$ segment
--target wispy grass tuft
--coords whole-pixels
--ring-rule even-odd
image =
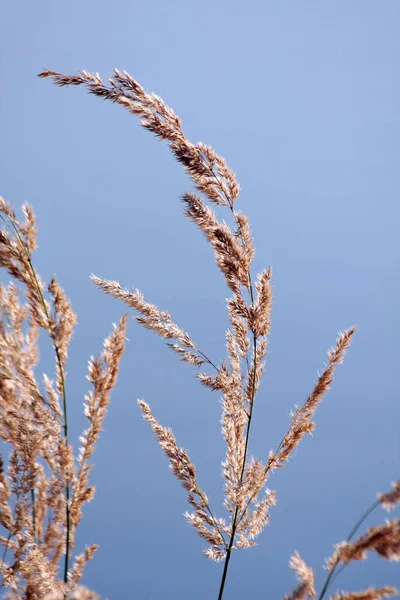
[[[305,435],[314,431],[316,410],[331,386],[337,367],[341,364],[353,338],[355,326],[339,334],[324,369],[306,400],[294,409],[290,423],[278,447],[260,459],[249,455],[253,412],[266,363],[273,302],[272,270],[270,266],[254,276],[252,265],[255,249],[248,218],[236,208],[241,193],[236,174],[210,146],[187,140],[179,118],[158,95],[148,93],[130,74],[116,70],[106,83],[97,75],[84,71],[71,76],[46,70],[39,75],[60,86],[83,85],[91,94],[118,104],[140,118],[142,126],[166,142],[196,188],[181,195],[186,216],[196,225],[210,245],[229,294],[226,303],[230,323],[226,335],[226,355],[217,362],[172,320],[171,314],[146,300],[140,290],[123,288],[118,282],[92,275],[93,283],[102,291],[129,306],[138,323],[163,339],[180,360],[195,367],[197,380],[221,397],[221,431],[226,447],[222,470],[224,514],[219,516],[203,488],[203,480],[185,450],[179,446],[171,430],[159,423],[144,399],[137,402],[169,462],[172,472],[185,489],[190,508],[184,516],[205,544],[204,552],[209,559],[222,563],[220,585],[214,597],[223,600],[233,551],[252,547],[270,519],[271,508],[277,503],[276,493],[269,487],[271,473],[285,466]],[[124,350],[127,322],[126,314],[105,341],[102,356],[89,359],[88,378],[92,388],[84,400],[89,426],[82,434],[79,455],[75,458],[68,439],[66,364],[70,339],[77,321],[67,297],[54,277],[46,288],[31,262],[36,243],[36,229],[32,208],[24,206],[25,222],[19,222],[12,208],[1,199],[0,214],[5,226],[0,232],[0,264],[26,293],[23,305],[16,283],[0,288],[0,435],[10,448],[7,472],[0,463],[0,521],[7,534],[0,538],[5,550],[0,567],[3,584],[15,599],[63,598],[98,599],[96,594],[79,585],[86,565],[98,547],[93,543],[70,564],[76,530],[81,520],[83,506],[94,497],[94,486],[89,482],[90,460],[99,437]],[[400,560],[400,523],[397,519],[369,529],[357,539],[353,539],[363,522],[379,505],[388,511],[400,503],[400,479],[389,492],[380,495],[354,526],[346,541],[339,543],[326,563],[327,576],[319,594],[315,590],[314,573],[296,551],[289,562],[299,582],[287,599],[323,598],[344,567],[356,560],[364,560],[371,551],[389,560]],[[38,329],[46,330],[55,351],[55,383],[46,375],[40,385],[34,373],[38,358]],[[386,586],[358,592],[336,592],[331,598],[338,600],[373,600],[397,594],[395,588]],[[234,225],[230,226],[219,216],[225,211]]]

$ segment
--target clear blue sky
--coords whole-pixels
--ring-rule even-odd
[[[32,203],[38,217],[40,246],[35,262],[46,281],[55,271],[80,317],[72,345],[68,384],[72,430],[75,441],[85,424],[82,411],[87,358],[96,352],[125,307],[98,292],[89,280],[90,273],[138,287],[148,299],[168,311],[212,357],[223,358],[226,318],[224,300],[228,293],[205,241],[184,215],[179,197],[191,184],[166,147],[141,128],[133,116],[78,89],[58,89],[35,76],[43,67],[70,73],[83,69],[109,76],[113,67],[128,70],[148,90],[160,94],[182,118],[188,138],[211,144],[237,172],[243,191],[237,207],[250,216],[256,245],[255,269],[273,266],[275,293],[273,323],[266,374],[257,399],[251,451],[261,459],[276,445],[289,425],[289,410],[305,399],[339,330],[358,324],[355,339],[331,391],[318,411],[316,433],[305,440],[288,466],[270,479],[279,501],[257,548],[234,554],[226,592],[227,600],[280,598],[295,585],[287,563],[294,549],[317,571],[317,583],[324,577],[322,566],[334,543],[342,540],[363,510],[400,475],[399,320],[400,267],[399,252],[399,99],[400,4],[395,0],[280,1],[160,1],[94,0],[11,2],[1,5],[0,194],[18,207],[25,201]],[[162,342],[130,319],[127,353],[95,460],[96,499],[86,509],[76,548],[96,542],[102,546],[86,573],[85,583],[112,600],[216,599],[222,568],[202,557],[203,544],[182,518],[186,507],[184,492],[168,471],[167,464],[135,403],[142,396],[188,451],[217,512],[222,512],[220,469],[224,449],[219,430],[219,397],[200,387],[189,367],[178,362]],[[372,584],[400,584],[399,565],[372,558],[347,569],[337,584],[343,589],[360,589]],[[383,522],[386,514],[378,511],[368,523]],[[49,350],[43,349],[43,369],[48,369]]]

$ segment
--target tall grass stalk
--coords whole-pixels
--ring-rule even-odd
[[[250,456],[251,430],[256,399],[266,363],[273,299],[272,268],[266,268],[254,278],[251,266],[255,250],[248,217],[236,208],[241,192],[236,175],[221,156],[202,142],[194,144],[185,136],[180,119],[159,96],[147,92],[130,74],[116,70],[108,82],[85,71],[70,76],[47,70],[39,74],[60,86],[84,86],[91,94],[119,105],[140,118],[143,127],[165,141],[192,181],[195,189],[181,195],[186,216],[196,225],[210,245],[231,297],[226,299],[229,325],[226,335],[226,356],[219,362],[210,360],[207,353],[174,321],[168,312],[147,301],[139,290],[123,288],[119,282],[92,275],[92,282],[102,291],[127,305],[140,325],[162,337],[180,360],[196,368],[196,377],[201,384],[222,397],[222,434],[226,447],[222,471],[224,495],[224,515],[220,517],[199,483],[196,468],[186,451],[179,446],[172,431],[158,422],[147,402],[139,398],[138,405],[169,460],[172,472],[185,489],[190,509],[184,515],[205,544],[206,557],[221,564],[221,579],[215,598],[226,599],[228,575],[233,551],[252,547],[268,522],[277,496],[269,487],[271,473],[285,466],[304,437],[315,429],[315,412],[331,386],[337,367],[341,364],[353,338],[355,326],[339,334],[323,370],[305,401],[294,409],[290,423],[276,450],[259,459]],[[84,399],[84,411],[89,423],[81,437],[79,452],[75,453],[68,436],[66,367],[71,337],[77,321],[68,298],[54,276],[46,286],[31,262],[37,238],[34,212],[29,205],[23,205],[24,222],[18,219],[12,207],[0,198],[0,216],[5,226],[0,232],[0,265],[13,278],[8,287],[0,285],[0,436],[9,447],[8,469],[0,459],[0,523],[6,534],[0,536],[4,549],[0,572],[9,600],[99,600],[99,595],[81,585],[84,569],[98,547],[93,543],[72,560],[77,529],[82,519],[84,506],[94,498],[95,489],[90,480],[91,462],[119,371],[126,338],[127,315],[123,316],[104,342],[102,354],[90,358],[88,368],[89,391]],[[354,536],[377,505],[391,511],[400,501],[400,479],[363,514],[345,541],[338,544],[326,562],[327,576],[318,597],[315,587],[314,572],[296,551],[289,560],[299,582],[285,600],[323,599],[336,578],[349,563],[366,558],[369,551],[389,560],[400,560],[400,521],[396,519],[368,529],[356,540]],[[38,336],[41,328],[48,333],[55,350],[54,381],[45,375],[38,381]],[[336,592],[330,600],[372,600],[395,595],[398,591],[390,585],[356,592]],[[219,215],[225,211],[232,223],[230,227]]]

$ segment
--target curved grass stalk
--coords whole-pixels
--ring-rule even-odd
[[[248,415],[244,455],[240,478],[240,484],[242,484],[245,471],[251,424],[255,397],[255,393],[257,361],[257,342],[256,337],[253,333],[253,351],[254,355],[253,366],[253,373],[252,394],[249,414]],[[228,547],[227,549],[221,581],[218,597],[218,600],[222,600],[229,566],[236,530],[239,523],[238,518],[239,509],[237,505],[232,522],[232,529]],[[251,297],[252,305],[254,304],[254,297],[250,271],[248,275],[249,279],[249,288]]]
[[[318,598],[318,600],[322,600],[331,583],[336,579],[347,565],[345,564],[340,568],[338,572],[334,575],[337,568],[340,562],[337,558],[332,568],[325,581],[324,585]],[[363,514],[353,527],[347,537],[345,541],[349,542],[370,514],[381,504],[379,499],[372,504],[370,506]]]

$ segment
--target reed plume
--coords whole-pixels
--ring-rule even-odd
[[[0,460],[0,522],[7,535],[0,536],[0,542],[4,548],[0,565],[1,584],[9,590],[12,598],[39,599],[52,595],[56,598],[83,597],[86,592],[79,587],[85,565],[92,557],[98,546],[92,544],[70,564],[76,530],[81,520],[83,506],[93,498],[95,489],[89,482],[90,460],[98,439],[119,369],[120,360],[124,349],[127,319],[126,314],[105,341],[103,353],[90,361],[88,378],[93,388],[86,397],[85,413],[90,425],[81,438],[82,445],[77,462],[69,442],[66,385],[66,367],[71,337],[77,320],[65,293],[54,276],[46,287],[33,265],[32,256],[37,244],[35,218],[32,207],[23,205],[24,222],[19,221],[12,207],[0,197],[0,217],[4,226],[0,230],[0,264],[15,281],[0,287],[0,436],[9,446],[8,469]],[[53,345],[55,362],[55,382],[44,374],[41,383],[36,376],[39,357],[38,340],[39,330],[44,330]],[[6,560],[8,553],[12,555],[11,561]]]
[[[276,502],[276,493],[268,487],[271,472],[284,467],[304,436],[315,429],[314,417],[351,342],[355,327],[339,334],[334,347],[329,350],[327,363],[306,400],[293,411],[291,422],[278,447],[260,460],[251,456],[249,449],[253,410],[266,363],[273,300],[272,273],[270,266],[253,278],[254,243],[248,218],[235,208],[241,190],[234,172],[210,146],[187,140],[179,118],[158,95],[147,93],[129,73],[117,71],[105,84],[98,74],[83,72],[70,76],[46,70],[39,77],[50,77],[58,86],[84,85],[92,95],[114,102],[140,118],[143,127],[167,142],[173,154],[191,179],[195,189],[181,195],[185,214],[203,234],[213,251],[215,260],[230,293],[227,303],[229,327],[225,335],[227,356],[221,361],[211,360],[190,335],[175,323],[169,313],[146,300],[140,290],[123,288],[118,282],[91,276],[96,287],[132,308],[137,322],[163,339],[180,360],[195,367],[199,383],[220,394],[222,410],[221,425],[226,448],[222,469],[225,516],[217,517],[188,453],[179,446],[172,431],[158,422],[147,402],[139,400],[139,406],[170,463],[171,470],[185,490],[191,510],[184,513],[187,521],[207,544],[205,554],[214,561],[224,561],[217,599],[222,600],[233,549],[248,549],[269,522],[271,508]],[[76,531],[83,516],[82,507],[94,497],[95,489],[90,481],[91,459],[99,437],[124,350],[127,322],[126,314],[105,341],[102,355],[89,360],[88,379],[92,387],[84,401],[88,426],[81,436],[81,448],[76,459],[68,437],[66,368],[70,342],[77,319],[55,276],[46,287],[31,262],[36,245],[36,225],[32,208],[23,206],[25,221],[20,223],[11,207],[0,199],[0,215],[6,227],[0,230],[0,264],[16,282],[0,289],[0,437],[11,446],[7,470],[0,460],[0,522],[7,535],[0,537],[4,550],[0,571],[10,599],[99,600],[97,594],[80,585],[86,563],[91,560],[98,546],[88,545],[69,567]],[[321,600],[343,569],[354,560],[364,560],[370,551],[390,560],[400,559],[400,529],[398,519],[372,528],[353,540],[363,522],[378,506],[391,511],[400,501],[400,480],[391,491],[381,494],[360,518],[344,542],[337,544],[331,557],[326,562],[327,576],[317,600]],[[299,581],[286,600],[317,598],[313,572],[296,551],[289,562]],[[45,330],[53,347],[55,360],[55,383],[44,374],[41,384],[36,378],[39,330]],[[387,586],[356,592],[335,592],[331,600],[372,600],[397,594],[397,589]],[[226,210],[232,225],[228,225],[216,212]],[[18,285],[23,289],[26,298],[22,304]]]
[[[305,434],[312,432],[315,426],[313,420],[317,407],[332,383],[336,368],[342,361],[355,331],[354,326],[340,334],[335,345],[328,353],[328,363],[305,402],[294,410],[291,423],[278,448],[262,461],[249,456],[249,443],[254,404],[264,370],[268,336],[270,330],[273,291],[271,268],[263,270],[254,281],[251,270],[254,246],[248,218],[235,208],[241,190],[235,174],[212,148],[202,143],[192,144],[184,134],[181,121],[159,96],[148,92],[129,74],[115,69],[113,77],[104,83],[99,75],[84,71],[72,76],[46,70],[38,76],[51,78],[57,86],[84,85],[91,94],[118,104],[140,118],[142,126],[166,142],[191,179],[197,192],[185,192],[182,196],[186,215],[201,231],[213,250],[217,265],[231,293],[227,303],[230,327],[226,333],[226,359],[219,364],[209,359],[188,334],[172,321],[170,314],[147,302],[139,289],[123,289],[118,282],[92,276],[93,281],[102,291],[123,302],[135,311],[138,323],[168,341],[168,345],[183,361],[198,367],[207,366],[212,372],[201,371],[196,374],[202,384],[222,395],[222,434],[227,444],[223,470],[225,501],[228,519],[216,517],[206,494],[199,486],[195,467],[184,450],[178,446],[172,432],[157,421],[147,403],[139,401],[144,417],[150,424],[162,449],[169,458],[172,471],[187,491],[189,503],[195,511],[184,515],[200,536],[208,542],[207,557],[224,563],[218,598],[222,598],[232,550],[255,545],[254,540],[268,523],[270,510],[276,501],[276,494],[266,486],[272,471],[285,465]],[[301,581],[290,598],[303,598],[315,596],[312,572],[296,553],[291,563]],[[233,227],[222,221],[207,202],[219,209],[228,209],[233,219]],[[386,500],[386,505],[391,504],[398,494],[397,489]]]

